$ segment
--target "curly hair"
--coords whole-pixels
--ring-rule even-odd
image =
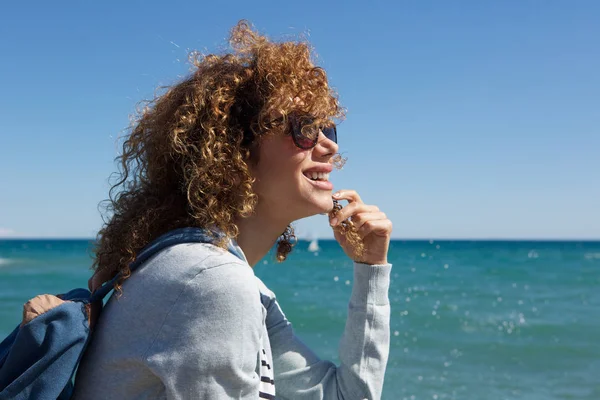
[[[151,241],[170,230],[182,227],[204,227],[217,230],[225,234],[214,243],[225,248],[227,239],[238,237],[237,219],[251,215],[259,199],[252,188],[254,180],[249,167],[257,162],[259,137],[279,131],[273,122],[275,116],[284,123],[291,113],[309,114],[315,118],[315,125],[344,117],[344,113],[323,69],[313,64],[311,47],[305,42],[274,42],[252,29],[247,21],[242,20],[232,29],[229,42],[231,49],[229,53],[204,55],[194,52],[190,54],[191,74],[150,101],[137,114],[123,143],[121,155],[116,158],[119,168],[116,181],[109,192],[109,199],[103,202],[108,216],[97,236],[93,269],[107,280],[120,273],[115,289],[120,293],[122,282],[130,276],[129,264],[134,261],[138,252]],[[292,227],[288,226],[280,238],[277,250],[277,261],[283,261],[292,249],[294,236]],[[333,163],[340,168],[344,161],[338,153]]]
[[[352,256],[354,260],[360,261],[364,255],[365,251],[364,245],[356,227],[352,221],[350,217],[348,219],[341,221],[339,225],[334,229],[338,229],[339,231],[352,246],[353,250],[353,254]],[[329,217],[333,218],[338,216],[343,207],[338,201],[334,199],[333,201],[334,205],[332,210],[329,213]]]

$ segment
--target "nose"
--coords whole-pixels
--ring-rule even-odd
[[[319,137],[317,147],[316,145],[315,150],[319,152],[320,155],[325,156],[331,156],[337,153],[339,149],[339,147],[337,143],[330,139],[325,136],[322,131],[319,131]]]

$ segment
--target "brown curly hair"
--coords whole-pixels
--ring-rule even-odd
[[[122,147],[122,154],[118,157],[119,173],[104,204],[107,215],[97,237],[93,269],[105,280],[122,273],[114,289],[120,292],[122,282],[130,276],[129,265],[144,246],[165,232],[182,227],[207,227],[224,233],[224,237],[215,243],[224,248],[228,237],[237,238],[238,230],[235,220],[252,214],[258,199],[252,188],[254,180],[248,166],[258,162],[257,147],[261,136],[281,131],[277,125],[285,126],[291,113],[308,114],[315,118],[315,124],[329,123],[344,116],[336,94],[330,87],[324,70],[312,64],[311,47],[305,42],[274,42],[253,30],[247,22],[242,20],[231,31],[229,53],[203,55],[191,53],[192,72],[186,79],[166,89],[165,93],[147,102],[133,121]],[[292,248],[294,236],[292,227],[288,226],[280,238],[277,250],[277,261],[283,261]],[[344,161],[338,154],[333,160],[340,168]]]
[[[339,231],[352,246],[353,250],[352,258],[357,261],[361,261],[364,255],[365,251],[364,245],[356,227],[350,217],[348,219],[341,221],[339,225],[333,229],[338,229]],[[333,202],[333,209],[329,213],[329,217],[333,218],[338,216],[343,207],[338,201],[334,199]]]

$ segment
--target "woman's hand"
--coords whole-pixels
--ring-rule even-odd
[[[334,200],[348,200],[349,203],[338,212],[335,218],[330,218],[330,223],[333,228],[335,238],[340,244],[346,254],[351,258],[355,254],[353,246],[340,231],[335,227],[339,226],[340,222],[349,218],[355,226],[364,246],[364,253],[360,260],[353,261],[369,264],[386,264],[392,228],[392,223],[383,212],[380,211],[378,207],[364,204],[355,190],[340,190],[333,195]]]

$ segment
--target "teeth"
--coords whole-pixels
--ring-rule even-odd
[[[316,172],[315,171],[311,172],[306,172],[305,174],[308,178],[313,180],[328,181],[329,177],[329,173],[320,172]]]

